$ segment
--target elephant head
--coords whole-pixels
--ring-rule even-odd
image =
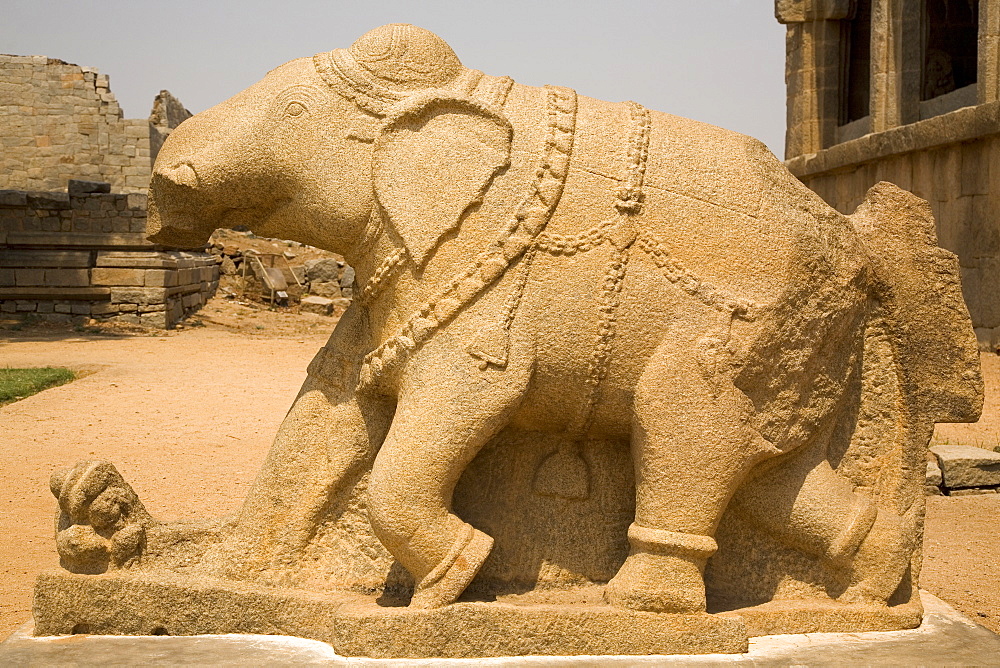
[[[293,239],[342,254],[350,260],[365,249],[358,247],[369,223],[382,219],[418,266],[425,262],[440,238],[458,225],[464,212],[480,199],[495,175],[509,164],[512,126],[500,112],[468,96],[483,74],[463,67],[449,45],[432,33],[409,25],[393,24],[370,31],[349,48],[291,61],[271,71],[264,79],[230,99],[184,122],[172,133],[158,155],[151,180],[148,229],[151,240],[170,246],[201,246],[215,228],[244,225],[262,235]]]

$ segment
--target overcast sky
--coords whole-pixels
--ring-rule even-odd
[[[613,101],[633,99],[651,108],[705,121],[757,137],[781,156],[784,142],[784,28],[773,19],[773,0],[287,0],[283,2],[202,0],[0,0],[0,52],[22,55],[44,55],[95,68],[110,76],[111,86],[127,117],[147,117],[155,94],[163,87],[171,91],[193,112],[204,110],[261,78],[270,69],[291,59],[346,46],[366,31],[383,23],[408,22],[430,29],[448,41],[465,65],[531,85],[555,84],[573,87],[581,94]]]

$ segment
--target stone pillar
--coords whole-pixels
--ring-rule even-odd
[[[982,104],[1000,99],[1000,3],[988,1],[979,3],[979,13],[978,60],[977,83],[978,102]]]
[[[834,143],[838,117],[841,47],[841,21],[849,16],[850,0],[775,0],[775,13],[777,20],[787,26],[786,49],[787,121],[785,157],[789,158],[816,152]]]
[[[880,132],[901,124],[900,91],[902,83],[901,71],[902,49],[902,11],[902,0],[872,0],[871,50],[871,132]]]
[[[899,115],[895,125],[905,125],[919,120],[919,108],[922,80],[923,59],[922,42],[922,17],[924,0],[895,0],[894,10],[897,20],[895,24],[898,30],[896,37],[898,48],[898,70],[897,107]]]

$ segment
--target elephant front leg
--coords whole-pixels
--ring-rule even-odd
[[[522,397],[527,384],[527,373],[480,371],[474,359],[460,351],[462,357],[433,365],[428,379],[414,378],[399,400],[394,420],[374,463],[368,489],[368,510],[375,534],[394,557],[415,577],[416,586],[410,605],[419,608],[435,608],[454,602],[474,577],[491,550],[494,539],[461,520],[452,511],[452,493],[462,473],[484,444],[503,428]]]
[[[629,529],[630,554],[616,575],[607,585],[605,596],[612,605],[656,612],[693,613],[706,611],[703,574],[706,563],[717,547],[713,536],[729,499],[751,466],[774,449],[747,426],[751,404],[714,365],[705,365],[705,355],[711,353],[711,339],[689,340],[686,346],[682,337],[673,336],[652,356],[636,387],[631,441],[636,483],[636,519]]]

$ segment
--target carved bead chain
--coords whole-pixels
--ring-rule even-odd
[[[635,215],[641,212],[643,197],[642,189],[648,158],[649,142],[652,124],[649,110],[635,102],[630,101],[625,103],[629,108],[631,124],[631,132],[628,151],[625,184],[619,191],[615,206],[620,212]]]
[[[484,103],[497,109],[502,109],[514,83],[512,78],[505,76],[499,77],[485,76],[480,80],[480,86],[484,89],[482,93],[476,96],[482,99]]]
[[[588,362],[587,375],[584,381],[586,396],[581,412],[568,430],[572,438],[579,439],[583,437],[591,426],[598,401],[600,386],[607,374],[615,336],[620,295],[626,273],[629,256],[629,248],[615,248],[605,277],[600,296],[598,330],[596,340]]]
[[[388,280],[395,272],[408,258],[408,254],[405,248],[398,248],[383,260],[379,267],[375,270],[363,288],[360,295],[362,300],[367,301],[374,299],[384,288]]]
[[[669,254],[660,242],[655,239],[647,230],[638,231],[637,246],[651,257],[654,263],[669,281],[708,306],[746,321],[755,318],[755,306],[752,302],[726,294],[710,284],[706,283]],[[623,215],[634,216],[641,212],[644,196],[642,190],[648,160],[649,140],[651,129],[651,120],[649,111],[635,102],[626,102],[630,112],[631,128],[628,145],[626,175],[623,187],[618,191],[615,206]],[[537,245],[538,249],[548,253],[567,256],[588,251],[602,244],[623,221],[619,218],[604,221],[595,227],[576,235],[562,235],[547,233],[540,236]]]
[[[509,331],[522,299],[536,251],[535,248],[530,248],[524,255],[522,261],[522,267],[520,273],[517,278],[514,288],[505,306],[504,317],[502,324],[504,329]]]
[[[624,215],[635,216],[641,212],[644,195],[642,189],[648,161],[649,144],[652,125],[649,110],[635,102],[624,102],[629,111],[630,127],[626,158],[626,172],[623,185],[616,193],[615,208]],[[603,221],[595,227],[576,235],[561,235],[549,233],[542,234],[539,238],[537,244],[539,250],[553,254],[570,255],[589,251],[603,243],[608,236],[620,223],[620,219],[615,218]]]
[[[527,196],[499,238],[461,274],[450,282],[438,295],[423,306],[397,333],[365,356],[358,383],[359,390],[369,387],[381,376],[398,371],[413,352],[456,315],[461,308],[502,275],[512,262],[528,250],[554,213],[568,175],[570,154],[572,150],[577,103],[576,92],[570,89],[546,86],[548,126],[542,158]]]
[[[618,220],[612,219],[604,221],[597,226],[577,235],[562,235],[549,233],[541,234],[536,243],[538,250],[552,254],[573,255],[579,252],[587,252],[599,246],[604,241],[609,231],[618,225]]]
[[[639,231],[636,243],[639,248],[648,254],[667,280],[704,304],[719,311],[747,321],[755,319],[757,314],[758,306],[751,301],[726,294],[711,284],[705,282],[671,256],[661,244],[646,231]]]

